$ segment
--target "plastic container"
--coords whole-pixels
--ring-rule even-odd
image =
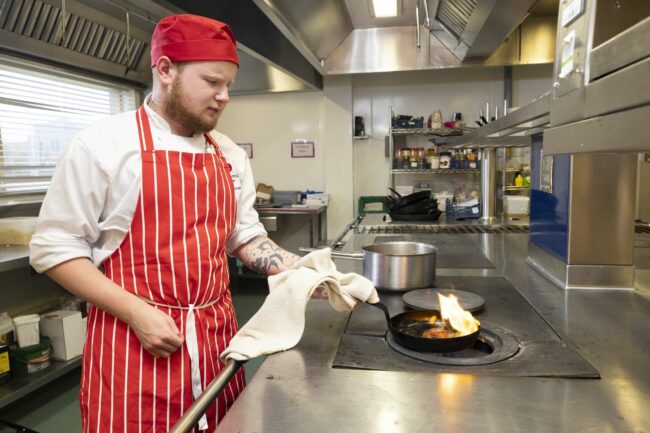
[[[442,212],[446,212],[446,200],[448,199],[453,200],[453,194],[448,192],[439,192],[441,193],[436,193],[435,192],[434,197],[437,201],[438,205],[438,209]]]
[[[14,343],[14,328],[12,319],[9,316],[7,312],[0,312],[0,343],[8,346]]]
[[[504,213],[510,215],[528,215],[529,211],[529,197],[525,196],[503,196],[504,204]]]
[[[18,316],[13,319],[14,328],[15,328],[17,342],[20,349],[28,346],[39,344],[39,328],[40,316],[37,314],[31,314],[33,315]]]
[[[2,344],[0,344],[0,384],[6,383],[10,378],[11,373],[10,369],[9,352],[9,346]]]
[[[283,205],[288,205],[297,204],[300,202],[300,198],[301,194],[300,191],[273,191],[272,196],[273,204],[282,206]]]
[[[38,344],[23,348],[18,348],[15,344],[9,348],[9,353],[13,376],[17,378],[23,378],[43,370],[50,366],[50,356],[51,352],[50,341],[49,337],[42,337]]]
[[[13,217],[11,218],[0,218],[0,245],[28,245],[34,232],[36,227],[37,217]]]
[[[442,169],[447,169],[451,168],[451,153],[447,152],[442,152],[440,155],[439,168]]]

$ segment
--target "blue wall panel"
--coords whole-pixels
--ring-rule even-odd
[[[566,264],[568,260],[568,231],[570,187],[571,155],[555,155],[553,165],[553,193],[547,193],[540,190],[540,180],[541,152],[542,146],[539,142],[533,144],[531,155],[531,191],[530,214],[530,239],[533,244],[558,257]]]

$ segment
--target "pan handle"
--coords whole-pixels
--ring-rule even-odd
[[[210,383],[199,397],[194,401],[183,415],[170,431],[170,433],[187,433],[191,431],[208,408],[226,386],[240,368],[246,361],[231,360],[227,361],[224,368],[214,380]]]
[[[377,308],[381,309],[384,313],[387,323],[387,325],[390,321],[390,315],[387,306],[381,302],[371,303],[368,302],[368,304]]]
[[[336,251],[331,251],[331,257],[336,258],[344,259],[359,260],[363,260],[365,254],[358,252],[347,253]],[[298,251],[306,252],[310,252],[317,251],[317,248],[312,248],[300,247]]]

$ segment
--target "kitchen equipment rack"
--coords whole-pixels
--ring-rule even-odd
[[[465,127],[453,128],[393,128],[390,120],[389,127],[387,154],[389,161],[389,187],[394,188],[396,184],[394,177],[404,175],[421,175],[456,174],[458,175],[477,174],[481,171],[478,169],[394,169],[393,165],[395,137],[404,137],[405,143],[408,137],[435,138],[435,143],[440,144],[445,140],[460,136],[474,129]],[[390,119],[394,118],[394,112],[390,106]],[[478,183],[478,178],[473,180]],[[433,142],[434,140],[428,140]]]

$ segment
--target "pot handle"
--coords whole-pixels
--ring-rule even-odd
[[[384,313],[387,323],[387,325],[390,321],[390,315],[387,306],[381,302],[371,303],[368,302],[367,304],[375,307],[381,309]]]
[[[331,257],[335,258],[355,260],[363,260],[365,254],[358,252],[353,252],[349,253],[336,251],[331,251]],[[316,248],[312,248],[300,247],[298,251],[307,252],[313,252],[319,250]]]

